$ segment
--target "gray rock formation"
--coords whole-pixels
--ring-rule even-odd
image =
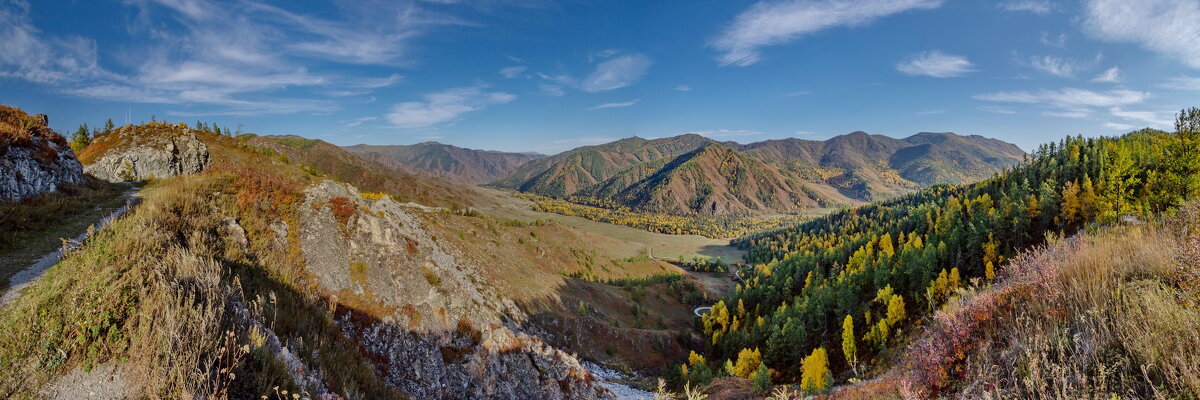
[[[308,270],[335,301],[352,296],[402,311],[379,319],[353,309],[337,321],[346,336],[357,338],[365,353],[372,354],[385,381],[417,399],[592,399],[612,397],[575,358],[544,343],[539,338],[516,332],[504,323],[525,318],[523,311],[481,277],[486,276],[481,266],[471,264],[455,247],[438,240],[422,211],[384,197],[377,201],[364,200],[352,186],[327,181],[306,190],[304,203],[300,210],[300,242]]]
[[[69,148],[44,138],[34,137],[32,146],[10,146],[0,149],[0,200],[18,200],[55,191],[62,185],[66,183],[80,184],[84,182],[83,167]]]
[[[194,135],[181,126],[179,134],[168,136],[142,137],[133,132],[117,131],[112,135],[129,135],[128,144],[112,149],[84,169],[86,173],[111,182],[136,181],[157,177],[167,177],[197,173],[203,170],[209,161],[209,153],[206,145]]]

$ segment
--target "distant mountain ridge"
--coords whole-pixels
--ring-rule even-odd
[[[1021,161],[1026,153],[1016,146],[996,139],[947,133],[920,133],[903,139],[857,132],[818,141],[792,138],[751,143],[719,142],[694,134],[649,140],[635,137],[599,145],[583,147],[529,162],[490,185],[559,198],[573,197],[584,202],[619,205],[656,213],[714,215],[781,212],[840,204],[850,205],[903,194],[923,186],[974,182]]]
[[[555,197],[565,197],[610,178],[625,170],[643,163],[677,156],[693,151],[712,141],[700,135],[687,134],[668,138],[648,140],[636,137],[628,138],[605,144],[582,147],[527,163],[492,185]]]
[[[437,177],[461,183],[478,184],[490,182],[506,176],[527,162],[545,156],[534,153],[513,153],[470,149],[434,142],[426,142],[412,145],[368,145],[362,144],[343,148],[365,159],[420,175]]]

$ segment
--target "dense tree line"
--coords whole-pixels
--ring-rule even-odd
[[[829,366],[838,373],[870,365],[883,357],[902,331],[946,301],[960,287],[973,284],[985,285],[1003,271],[1005,258],[1047,241],[1049,237],[1069,235],[1097,224],[1111,223],[1127,217],[1148,218],[1198,196],[1200,179],[1200,108],[1181,112],[1175,133],[1145,129],[1119,137],[1086,138],[1071,137],[1039,147],[1026,161],[987,180],[966,186],[934,186],[904,197],[842,211],[793,227],[755,234],[739,239],[738,244],[749,251],[748,259],[756,265],[757,274],[704,318],[701,328],[709,342],[708,355],[712,360],[735,360],[745,349],[761,349],[764,363],[786,380],[801,381],[806,358],[827,353]]]

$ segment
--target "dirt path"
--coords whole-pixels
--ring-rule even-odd
[[[52,266],[59,262],[64,256],[64,251],[69,252],[81,246],[91,234],[101,229],[124,214],[137,204],[139,188],[134,188],[124,194],[124,205],[113,210],[93,224],[88,224],[84,231],[56,249],[38,258],[31,264],[26,266],[10,276],[6,285],[7,290],[0,299],[0,305],[7,305],[20,296],[20,291],[37,280]],[[81,221],[77,221],[68,226],[75,226],[90,220],[85,218]]]

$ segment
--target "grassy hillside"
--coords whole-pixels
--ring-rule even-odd
[[[470,184],[481,184],[491,182],[506,176],[528,161],[541,158],[541,155],[468,149],[434,142],[427,142],[413,145],[390,145],[386,146],[366,145],[349,146],[344,149],[365,159],[417,174],[442,178],[453,181]]]
[[[332,179],[351,184],[364,191],[386,193],[403,202],[414,202],[431,206],[458,208],[481,205],[483,197],[468,187],[432,178],[416,176],[408,172],[361,158],[339,147],[317,139],[308,139],[295,136],[266,136],[245,135],[238,137],[245,145],[267,150],[273,153],[277,160],[300,164]]]
[[[476,214],[404,206],[377,192],[308,205],[306,191],[326,178],[326,172],[248,137],[235,138],[204,131],[195,131],[213,154],[203,174],[151,180],[142,192],[143,202],[125,217],[94,235],[81,249],[70,253],[9,305],[0,307],[0,369],[0,392],[6,397],[29,398],[57,386],[64,375],[85,376],[106,387],[113,385],[137,398],[253,398],[280,393],[337,393],[347,398],[405,398],[384,355],[367,347],[381,336],[360,336],[384,321],[395,321],[409,347],[431,342],[439,363],[471,348],[437,347],[440,340],[479,345],[481,330],[502,329],[466,322],[438,303],[457,304],[462,300],[448,290],[465,283],[469,293],[502,293],[496,304],[476,304],[474,298],[464,306],[514,307],[501,318],[547,334],[549,342],[592,359],[650,371],[683,354],[675,332],[690,326],[689,308],[706,301],[700,285],[676,266],[617,250],[638,246],[553,223],[500,220]],[[301,246],[315,235],[354,235],[370,239],[351,243],[335,242],[373,263],[353,262],[325,270],[314,270],[314,254]],[[437,253],[375,224],[401,208],[405,229],[420,229],[422,240],[439,245]],[[257,138],[329,158],[321,142],[287,138],[280,140]],[[333,232],[317,232],[310,213],[332,211]],[[347,278],[361,290],[334,290],[320,282],[326,276]],[[158,129],[177,131],[176,123],[123,127],[148,136]],[[89,150],[97,154],[124,145],[100,137]],[[375,284],[401,285],[395,296],[383,296]],[[592,337],[563,341],[571,332],[590,332]],[[395,304],[404,295],[426,300],[409,304]],[[522,349],[508,343],[496,357]],[[405,256],[392,259],[383,249],[397,249]],[[416,279],[374,279],[415,274]],[[428,388],[442,385],[429,376]],[[627,342],[605,342],[618,336]]]
[[[744,237],[750,260],[758,265],[757,275],[734,295],[718,303],[702,324],[709,358],[716,360],[736,359],[742,350],[760,348],[765,362],[784,381],[801,381],[803,361],[819,349],[826,354],[835,377],[859,367],[869,368],[888,359],[904,333],[963,287],[989,284],[1006,266],[1005,261],[1022,251],[1045,243],[1048,237],[1070,234],[1094,224],[1109,224],[1129,215],[1145,218],[1174,209],[1188,199],[1195,198],[1200,185],[1200,167],[1194,162],[1200,154],[1200,111],[1182,115],[1179,132],[1139,131],[1117,138],[1069,138],[1040,147],[1031,160],[993,178],[968,186],[936,186],[904,197],[843,211],[791,228]],[[840,346],[847,319],[856,328],[850,336],[858,343],[856,357],[847,357]]]

